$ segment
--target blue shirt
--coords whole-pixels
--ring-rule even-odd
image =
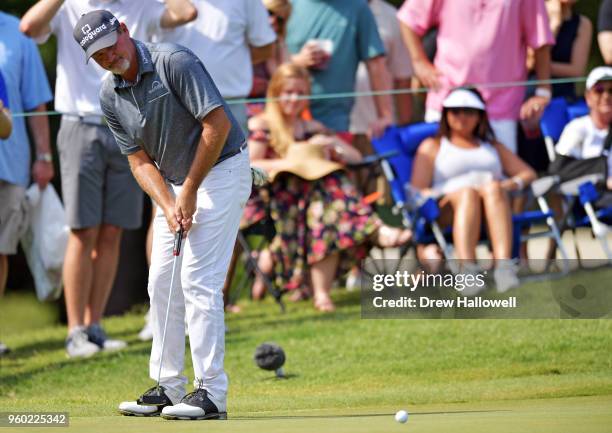
[[[100,103],[108,124],[123,154],[129,155],[143,149],[156,164],[165,180],[176,185],[182,184],[189,171],[202,135],[202,120],[215,109],[223,108],[232,125],[218,161],[236,154],[245,142],[245,138],[239,126],[200,59],[185,47],[171,43],[147,44],[134,40],[137,50],[139,68],[135,83],[127,82],[117,75],[109,74],[103,83],[100,93]]]
[[[13,115],[34,109],[38,106],[51,100],[52,95],[38,50],[34,42],[18,30],[19,19],[0,11],[0,71],[4,77],[8,95],[8,99]],[[30,180],[30,147],[25,124],[25,118],[20,116],[13,116],[13,130],[11,136],[6,140],[0,140],[0,179],[10,183],[27,187]]]
[[[292,5],[292,13],[288,23],[286,43],[289,50],[292,54],[298,53],[306,42],[312,39],[330,39],[333,45],[331,59],[324,69],[310,69],[312,80],[312,94],[317,95],[333,93],[354,92],[356,71],[359,63],[384,54],[384,46],[379,34],[375,20],[365,0],[293,0]],[[348,131],[353,98],[349,97],[336,98],[311,101],[310,106],[314,118],[324,123],[327,127],[337,131]]]

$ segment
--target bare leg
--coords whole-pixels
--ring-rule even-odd
[[[453,211],[453,241],[456,252],[457,259],[471,261],[475,261],[476,257],[476,248],[480,235],[481,220],[482,216],[481,201],[478,191],[472,188],[465,188],[447,195],[449,201]]]
[[[444,258],[443,253],[440,247],[436,244],[418,244],[416,247],[416,253],[417,259],[421,265],[427,273],[435,273],[439,272],[442,267],[444,263]]]
[[[8,260],[7,256],[3,255],[0,255],[0,297],[2,297],[4,293],[7,281],[8,275]]]
[[[260,251],[258,259],[258,267],[264,274],[268,275],[272,273],[273,267],[273,259],[270,250],[266,248]],[[252,297],[254,300],[258,300],[262,299],[265,295],[266,291],[266,287],[263,279],[257,271],[255,274],[255,280],[253,284],[252,291]]]
[[[526,202],[526,196],[520,195],[512,198],[512,199],[508,198],[509,205],[512,214],[515,214],[523,212]],[[519,257],[522,259],[527,260],[528,258],[527,242],[521,242],[519,250]],[[523,232],[524,233],[528,232],[528,229],[524,229]]]
[[[69,235],[63,268],[64,289],[68,323],[69,330],[77,326],[84,325],[85,307],[90,297],[93,273],[93,267],[92,252],[94,248],[99,228],[95,227],[84,229],[72,229]]]
[[[90,295],[85,310],[85,324],[88,325],[98,323],[102,317],[115,279],[118,263],[122,229],[116,226],[107,224],[101,225],[96,243],[96,257],[93,261],[93,276]]]
[[[500,182],[495,181],[484,186],[481,190],[481,194],[483,202],[487,225],[492,247],[493,257],[498,260],[511,258],[512,244],[512,219],[509,198],[507,194],[502,188]]]
[[[310,271],[311,282],[314,294],[313,298],[315,307],[316,308],[321,311],[328,312],[334,311],[335,307],[330,297],[331,286],[332,286],[336,273],[338,265],[339,257],[338,253],[334,253],[331,255],[326,257],[322,260],[312,265]]]

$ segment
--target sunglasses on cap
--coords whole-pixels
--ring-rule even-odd
[[[605,92],[609,93],[607,94],[611,96],[612,96],[612,80],[608,86],[607,88],[606,85],[602,83],[598,83],[594,85],[592,89],[596,94],[601,95]]]
[[[275,13],[271,10],[268,10],[268,14],[270,17],[274,17],[279,25],[280,25],[284,24],[285,20],[284,18],[279,15]]]
[[[450,107],[446,109],[453,114],[477,115],[482,111],[474,108],[464,107]]]

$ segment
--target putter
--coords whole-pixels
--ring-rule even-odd
[[[163,359],[167,326],[169,316],[170,304],[172,298],[173,286],[178,260],[181,250],[181,246],[183,235],[182,226],[175,234],[173,250],[173,264],[171,276],[170,287],[163,331],[161,347],[159,371],[158,370],[157,386],[139,398],[139,404],[157,406],[168,405],[168,399],[164,393],[165,389],[160,386],[161,372],[162,371]]]

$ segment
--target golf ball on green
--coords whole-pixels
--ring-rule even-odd
[[[407,411],[403,410],[399,410],[401,411],[396,412],[395,416],[395,420],[399,423],[406,423],[408,419],[408,415]]]

